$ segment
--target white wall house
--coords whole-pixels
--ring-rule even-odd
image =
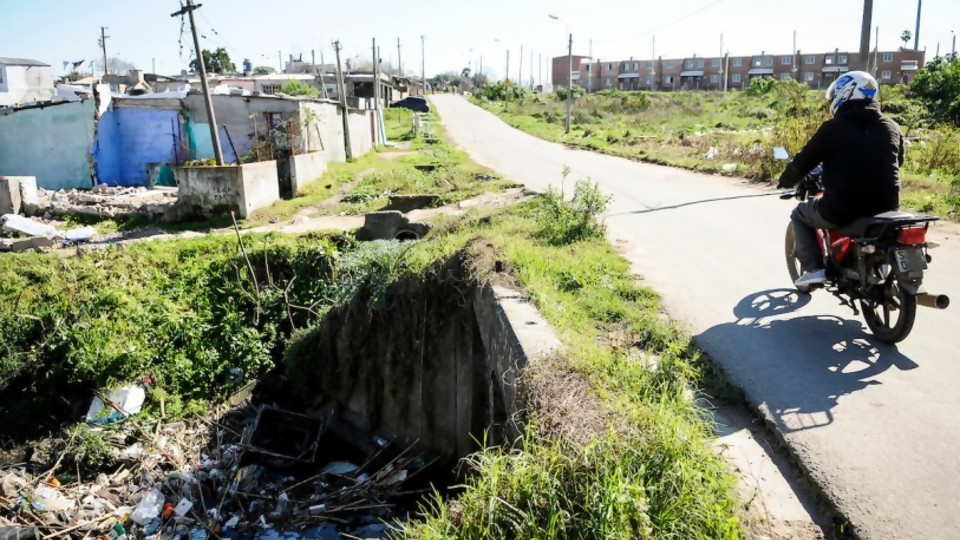
[[[38,101],[48,101],[53,99],[56,94],[51,67],[46,64],[35,60],[19,58],[0,57],[0,106],[23,105]]]

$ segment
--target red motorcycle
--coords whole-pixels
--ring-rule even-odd
[[[807,293],[823,287],[859,315],[862,310],[866,324],[878,340],[895,344],[905,339],[912,330],[918,305],[938,309],[948,308],[950,301],[947,296],[927,293],[922,284],[924,272],[932,261],[929,251],[940,244],[925,239],[931,222],[939,221],[937,217],[915,215],[902,212],[889,212],[872,217],[859,219],[840,229],[817,230],[820,249],[823,256],[828,280],[824,285],[797,287],[800,292]],[[813,199],[822,195],[822,171],[819,167],[798,184],[795,190],[782,193],[781,199]],[[795,234],[791,223],[787,228],[785,240],[785,255],[788,271],[792,281],[796,281],[803,272],[796,255]]]

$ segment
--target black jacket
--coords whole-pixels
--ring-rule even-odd
[[[903,139],[898,124],[881,114],[879,103],[872,101],[852,101],[842,106],[834,118],[824,123],[780,177],[779,187],[793,187],[817,165],[823,163],[824,196],[817,205],[822,218],[838,226],[844,226],[856,219],[899,209],[900,175],[899,171],[904,159]]]

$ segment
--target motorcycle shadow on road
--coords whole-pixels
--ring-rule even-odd
[[[791,289],[774,289],[751,294],[740,301],[733,309],[736,321],[712,327],[694,338],[700,347],[719,360],[733,383],[743,389],[749,401],[758,406],[785,434],[831,425],[839,398],[883,384],[876,378],[893,367],[903,371],[914,369],[917,365],[893,346],[881,343],[865,331],[861,322],[832,315],[788,316],[810,303],[810,296]]]

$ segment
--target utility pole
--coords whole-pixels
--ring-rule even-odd
[[[341,46],[339,40],[332,43],[336,53],[336,75],[338,90],[338,94],[341,107],[345,142],[345,155],[348,160],[353,158],[348,111],[340,56]]]
[[[401,42],[399,36],[397,39],[397,48],[398,58],[397,62],[398,62],[397,70],[400,77],[403,77],[402,63],[401,54]]]
[[[724,74],[725,72],[723,62],[723,32],[720,35],[720,59],[719,57],[720,65],[720,73],[721,79],[724,79]],[[725,85],[723,85],[724,92],[726,90]]]
[[[877,27],[875,34],[875,43],[873,65],[873,69],[872,73],[875,79],[878,75],[879,53],[879,27]]]
[[[572,60],[572,33],[570,33],[568,40],[568,81],[566,121],[565,129],[567,134],[570,134],[571,125],[573,85],[572,70],[573,63]]]
[[[795,78],[798,82],[800,81],[799,66],[799,58],[797,46],[797,32],[795,29],[793,32],[793,48],[792,55],[793,61],[792,70]]]
[[[106,46],[106,39],[110,37],[110,36],[105,35],[105,31],[106,27],[101,26],[101,32],[100,45],[102,49],[103,57],[103,67],[105,77],[108,73],[108,62]]]
[[[920,24],[922,8],[922,0],[918,0],[917,16],[915,32],[914,37],[914,50],[919,50]]]
[[[951,31],[952,35],[953,33],[952,40],[951,55],[955,55],[956,51],[956,35],[955,31]]]
[[[592,93],[593,72],[591,68],[588,71],[588,93]],[[592,37],[589,41],[588,54],[591,67],[594,65],[594,60],[592,50]]]
[[[530,89],[533,90],[535,85],[534,70],[534,52],[531,48],[530,53]]]
[[[523,53],[523,46],[521,43],[520,48],[518,75],[517,82],[520,87],[524,86],[523,85],[523,77],[522,79],[523,74],[522,63],[524,54]]]
[[[860,69],[864,69],[868,66],[869,58],[869,52],[870,32],[872,25],[873,0],[864,0],[864,7],[861,33],[860,56]]]
[[[278,73],[284,73],[283,61],[282,60],[282,51],[278,49]]]
[[[425,67],[425,36],[421,34],[421,76],[423,92],[423,95],[426,95],[426,90]]]
[[[655,36],[652,36],[652,41],[651,72],[651,76],[653,80],[653,90],[657,90],[659,87],[659,80],[657,77],[657,69],[655,47]]]
[[[155,58],[152,58],[151,61],[152,69],[152,73],[156,74],[156,65]]]
[[[321,50],[320,57],[321,61],[320,68],[319,72],[321,81],[321,92],[322,98],[329,99],[329,94],[327,88],[326,82],[325,63],[324,57],[323,50]]]
[[[216,163],[219,167],[224,164],[217,122],[207,79],[205,63],[203,58],[195,23],[194,11],[202,6],[202,4],[193,4],[193,0],[186,0],[186,3],[181,10],[170,15],[173,17],[188,15],[192,33],[197,61],[197,65],[204,97],[204,101],[208,119],[211,137]]]
[[[540,85],[542,90],[543,82],[542,76],[543,68],[543,60],[542,53],[538,53],[538,78],[539,84]]]
[[[509,112],[510,91],[509,70],[509,62],[510,52],[508,47],[506,51],[506,55],[505,84],[505,111]]]

